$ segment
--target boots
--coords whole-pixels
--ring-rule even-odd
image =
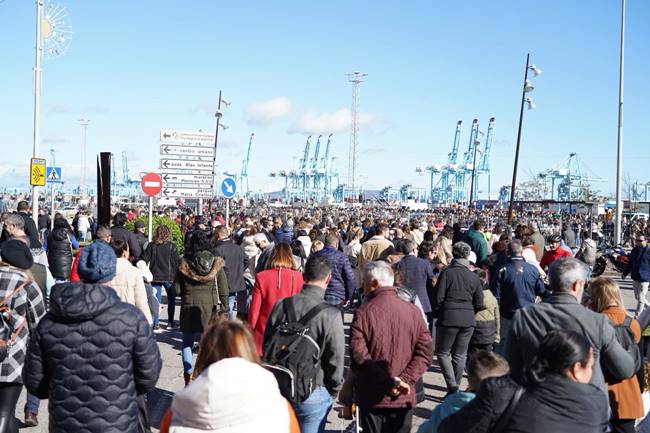
[[[184,373],[184,378],[185,386],[189,385],[192,381],[192,374]]]

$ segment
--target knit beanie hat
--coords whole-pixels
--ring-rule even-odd
[[[33,264],[33,257],[30,250],[24,242],[14,239],[10,239],[2,244],[2,249],[0,253],[0,256],[4,262],[15,267],[26,270],[31,268]]]
[[[83,282],[90,283],[101,283],[109,281],[116,275],[116,262],[117,258],[115,253],[111,247],[106,243],[102,241],[96,241],[83,249],[79,257],[78,267],[77,271],[80,278]]]

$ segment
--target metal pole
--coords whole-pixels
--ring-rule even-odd
[[[148,227],[148,242],[152,242],[153,221],[153,196],[149,196],[149,206]]]
[[[32,157],[37,157],[40,134],[40,98],[42,43],[42,11],[44,0],[36,0],[36,38],[35,55],[34,78],[34,116],[33,139],[33,148]],[[32,217],[37,225],[38,223],[38,210],[39,206],[38,195],[38,186],[32,186]]]
[[[226,214],[225,218],[226,224],[226,228],[230,227],[229,226],[229,220],[230,208],[229,203],[230,205],[230,199],[228,198],[226,198]]]
[[[620,42],[619,82],[618,124],[617,152],[616,191],[616,205],[615,228],[615,240],[617,245],[622,242],[622,213],[623,209],[622,196],[622,163],[623,141],[623,109],[624,75],[624,44],[625,22],[625,0],[621,0],[621,19]]]
[[[476,160],[478,148],[478,140],[475,140],[474,147],[473,158],[472,179],[471,178],[470,193],[469,206],[467,207],[472,207],[472,204],[474,200],[474,192],[476,176]]]
[[[54,218],[54,207],[55,201],[54,188],[54,184],[52,181],[51,186],[51,212],[50,210],[51,216],[51,220],[50,229],[53,230]]]
[[[522,93],[520,111],[517,140],[511,187],[507,224],[511,225],[513,217],[513,211],[515,195],[516,183],[518,166],[520,150],[521,136],[525,97],[525,89],[529,65],[530,53],[527,54],[524,81],[522,88]]]
[[[215,114],[216,120],[215,138],[214,147],[213,163],[212,176],[212,186],[213,194],[214,196],[214,191],[216,184],[216,162],[218,143],[218,135],[220,126],[221,112],[222,91],[220,89],[219,93],[217,113]]]
[[[87,135],[87,127],[90,121],[86,119],[79,119],[79,122],[82,127],[82,147],[81,152],[82,158],[81,177],[80,194],[82,198],[86,189],[86,153],[87,147],[86,143],[87,143],[86,139]]]

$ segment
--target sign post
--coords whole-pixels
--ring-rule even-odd
[[[228,227],[229,219],[229,214],[230,210],[229,207],[230,199],[235,195],[237,188],[236,182],[234,178],[228,177],[224,178],[221,184],[221,191],[223,195],[226,199],[226,227]]]
[[[55,203],[54,186],[55,183],[62,183],[61,168],[59,167],[46,167],[46,182],[50,184],[51,202],[51,208],[50,210],[52,218],[51,219],[51,225],[50,230],[53,230],[54,220],[54,207]]]
[[[153,233],[153,197],[158,194],[159,194],[162,189],[162,179],[159,174],[150,172],[144,175],[141,181],[141,186],[144,193],[149,196],[149,206],[148,229],[148,241],[151,242]]]

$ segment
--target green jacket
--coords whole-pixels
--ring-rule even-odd
[[[464,234],[463,241],[470,245],[471,248],[477,256],[477,261],[476,266],[479,267],[486,263],[488,255],[487,252],[487,242],[482,232],[472,229],[470,229]]]
[[[181,332],[203,332],[207,325],[214,311],[228,311],[228,286],[227,279],[224,269],[224,260],[220,257],[215,257],[208,251],[200,251],[193,259],[182,259],[169,296],[181,295],[180,328]]]

